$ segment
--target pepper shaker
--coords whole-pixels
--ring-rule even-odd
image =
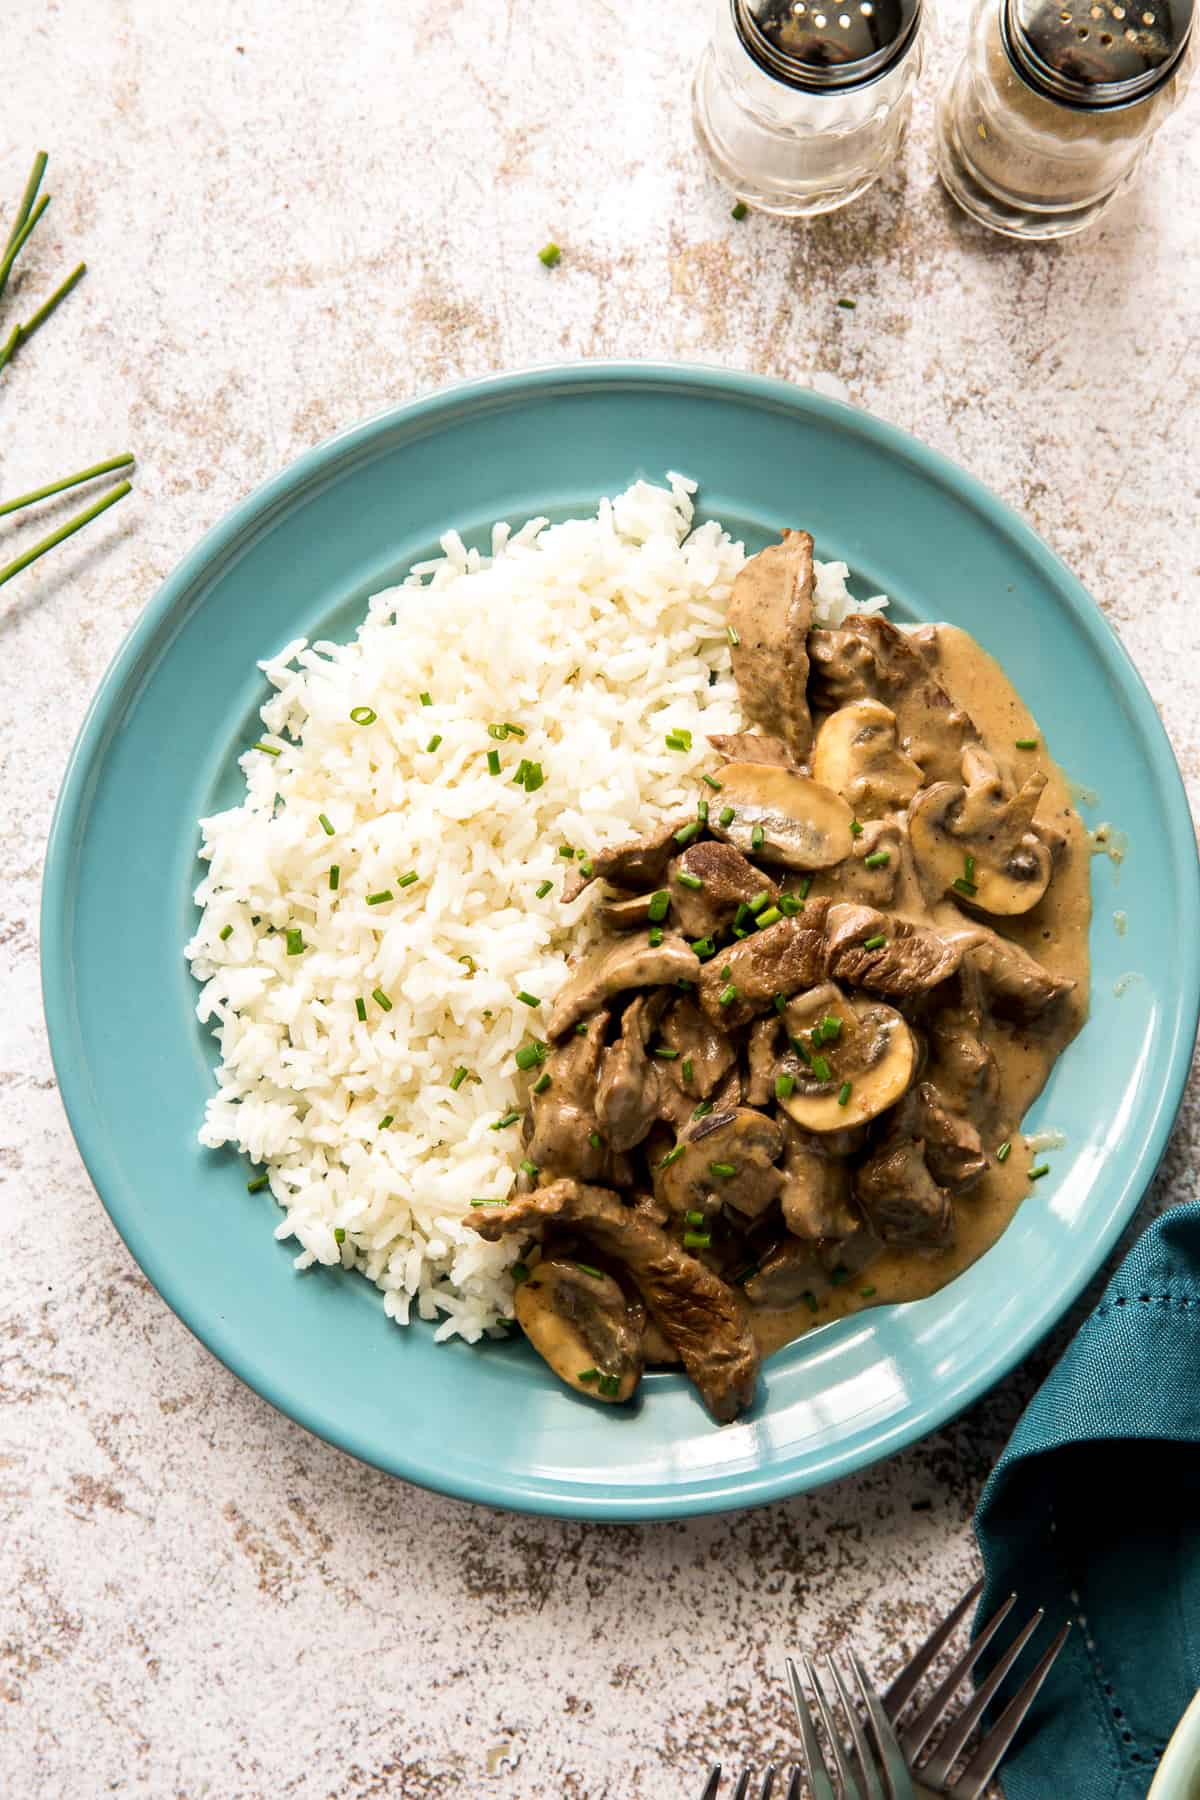
[[[897,154],[906,129],[921,58],[921,0],[716,0],[715,29],[698,66],[693,87],[693,121],[699,144],[717,175],[748,205],[785,217],[812,217],[846,205],[870,188]]]
[[[967,54],[941,96],[938,121],[938,168],[949,193],[968,214],[998,232],[1020,239],[1053,239],[1077,233],[1094,223],[1133,179],[1155,131],[1183,96],[1195,57],[1194,0],[980,0],[973,13]]]

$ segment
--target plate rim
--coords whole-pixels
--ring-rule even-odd
[[[1181,910],[1200,911],[1200,858],[1182,773],[1151,695],[1116,630],[1073,572],[1018,513],[954,460],[896,425],[857,407],[785,380],[710,363],[601,359],[541,364],[454,383],[378,411],[324,439],[260,484],[215,522],[170,571],[121,641],[94,691],[66,763],[47,841],[41,899],[39,961],[49,1048],[67,1119],[85,1168],[113,1226],[159,1295],[196,1339],[261,1398],[322,1440],[385,1473],[460,1500],[536,1515],[615,1522],[663,1520],[766,1504],[826,1485],[906,1448],[952,1420],[1007,1376],[1059,1322],[1103,1265],[1155,1176],[1185,1092],[1200,1013],[1200,938],[1186,933],[1177,948],[1178,997],[1167,1073],[1126,1176],[1081,1270],[1032,1314],[985,1371],[945,1392],[854,1448],[844,1447],[810,1471],[787,1464],[708,1475],[678,1499],[660,1487],[637,1494],[563,1488],[532,1473],[524,1478],[458,1475],[439,1480],[436,1468],[406,1466],[402,1447],[386,1460],[352,1428],[286,1395],[246,1357],[218,1348],[216,1326],[192,1323],[187,1302],[135,1220],[119,1218],[120,1179],[105,1148],[103,1118],[88,1100],[86,1064],[69,1053],[74,1006],[67,957],[50,954],[68,944],[73,901],[70,873],[106,744],[129,685],[167,627],[181,625],[240,547],[340,466],[348,469],[388,432],[414,433],[557,386],[694,389],[782,412],[808,414],[915,467],[932,484],[949,492],[1019,549],[1053,587],[1112,679],[1146,752],[1167,820]]]

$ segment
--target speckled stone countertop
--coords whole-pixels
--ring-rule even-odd
[[[1195,97],[1161,136],[1141,184],[1093,237],[1065,248],[1023,248],[986,236],[956,216],[931,176],[931,97],[964,30],[960,0],[941,11],[904,165],[857,208],[808,229],[751,218],[739,225],[693,153],[687,91],[708,8],[673,0],[649,8],[606,1],[216,0],[198,9],[141,0],[10,0],[0,158],[4,206],[16,203],[34,149],[49,148],[54,204],[31,246],[16,298],[42,295],[82,254],[90,276],[1,382],[0,492],[16,492],[129,445],[141,454],[135,495],[89,533],[1,590],[0,1187],[3,1197],[0,1599],[0,1792],[19,1800],[115,1793],[214,1799],[492,1795],[498,1800],[691,1800],[708,1760],[789,1753],[780,1654],[856,1640],[882,1675],[974,1573],[971,1511],[985,1476],[1054,1345],[954,1425],[885,1465],[809,1498],[746,1515],[654,1528],[596,1528],[499,1517],[401,1486],[314,1440],[236,1382],[169,1313],[119,1242],[80,1164],[57,1094],[38,1001],[37,908],[44,840],[70,744],[101,671],[156,586],[201,532],[258,482],[333,429],[448,380],[537,361],[628,355],[705,359],[814,384],[909,428],[965,465],[1024,513],[1096,594],[1150,685],[1196,799],[1200,794],[1198,563],[1200,154]],[[1148,1208],[1192,1195],[1200,1140],[1194,1089]],[[565,248],[553,273],[535,255],[549,236]],[[38,529],[5,525],[16,546]]]

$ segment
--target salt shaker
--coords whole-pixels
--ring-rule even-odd
[[[846,205],[867,190],[895,158],[905,133],[920,65],[921,0],[717,0],[713,37],[700,61],[693,86],[693,119],[698,141],[717,175],[745,202],[762,211],[788,217],[812,217]]]
[[[978,221],[1012,238],[1051,239],[1075,234],[1093,224],[1134,177],[1154,132],[1183,96],[1194,60],[1197,35],[1192,29],[1195,0],[979,0],[972,17],[968,52],[942,94],[937,125],[940,177],[958,204]]]

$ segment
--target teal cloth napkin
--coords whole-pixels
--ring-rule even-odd
[[[1001,1773],[1006,1800],[1143,1800],[1167,1740],[1200,1683],[1200,1203],[1188,1203],[1160,1217],[1135,1244],[1097,1306],[1025,1413],[987,1484],[975,1520],[987,1578],[979,1615],[983,1620],[1014,1590],[1020,1597],[1012,1617],[1019,1626],[1039,1604],[1048,1614],[1020,1668],[1068,1617],[1075,1627]]]

